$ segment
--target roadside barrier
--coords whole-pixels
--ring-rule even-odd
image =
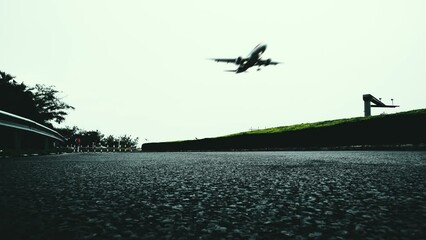
[[[114,146],[116,145],[110,146],[92,146],[86,145],[88,146],[73,145],[69,145],[66,147],[74,152],[137,152],[141,150],[135,147],[121,146]]]

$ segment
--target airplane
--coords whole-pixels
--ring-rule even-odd
[[[244,72],[251,67],[256,66],[258,66],[257,72],[258,71],[260,70],[260,66],[264,65],[264,66],[281,64],[279,63],[281,62],[275,62],[270,59],[262,60],[261,57],[264,52],[265,52],[267,45],[265,44],[258,44],[250,53],[247,57],[248,58],[242,58],[241,56],[237,58],[212,58],[211,60],[218,62],[234,63],[240,66],[235,70],[227,70],[225,71],[239,73]]]

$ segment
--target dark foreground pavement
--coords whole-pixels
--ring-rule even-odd
[[[382,153],[332,152],[328,153],[127,153],[72,154],[6,159],[0,159],[0,239],[240,239],[426,239],[426,153]]]

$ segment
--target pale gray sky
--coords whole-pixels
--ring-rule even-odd
[[[152,141],[180,140],[220,136],[256,128],[272,127],[334,119],[363,116],[362,94],[370,93],[389,104],[391,98],[402,107],[395,109],[372,109],[373,115],[425,108],[426,46],[426,1],[403,0],[311,1],[206,1],[74,0],[0,0],[0,69],[15,76],[29,85],[41,84],[52,85],[63,92],[64,100],[76,108],[62,125],[77,126],[86,130],[99,130],[106,134],[120,135],[127,134]],[[258,72],[253,67],[249,73],[233,74],[222,70],[236,69],[236,65],[207,61],[210,57],[230,58],[246,56],[260,41],[269,45],[263,57],[286,63],[278,66],[269,66]]]

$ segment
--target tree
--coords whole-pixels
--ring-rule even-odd
[[[4,72],[0,71],[0,110],[12,113],[39,122],[40,116],[37,110],[34,100],[34,95],[27,86],[23,83],[18,84],[14,79],[16,78]]]
[[[7,74],[4,72],[0,71],[0,82],[3,83],[10,83],[8,82],[12,81],[12,83],[16,84],[16,81],[13,79],[16,77],[9,75],[11,74]]]
[[[80,135],[81,143],[81,145],[87,145],[92,146],[92,144],[96,145],[96,146],[101,144],[102,140],[104,137],[104,136],[100,131],[96,130],[97,131],[84,131],[77,135]]]
[[[110,147],[114,146],[118,146],[119,140],[119,139],[114,137],[113,135],[110,135],[102,140],[102,144],[105,146],[110,146]]]
[[[0,110],[12,113],[32,120],[52,128],[51,121],[58,123],[62,123],[65,119],[68,110],[76,109],[66,103],[58,96],[59,92],[53,86],[49,86],[38,84],[31,88],[22,83],[17,83],[14,76],[0,71]],[[101,145],[136,147],[138,143],[138,138],[133,139],[130,135],[125,135],[117,138],[111,135],[106,137],[99,131],[85,131],[75,127],[56,128],[56,130],[63,136],[68,139],[67,144],[75,144],[76,138],[81,138],[81,145],[103,144]]]
[[[67,139],[66,144],[73,145],[75,144],[75,139],[84,131],[75,126],[71,128],[67,126],[63,128],[56,128],[56,131]]]
[[[121,136],[117,138],[112,135],[109,135],[109,136],[105,138],[102,140],[102,144],[108,146],[117,146],[119,145],[123,147],[123,146],[130,147],[137,147],[138,142],[138,138],[133,139],[130,135],[128,137],[127,135]]]
[[[136,147],[138,143],[138,138],[137,136],[134,140],[130,135],[128,136],[126,135],[119,137],[120,141],[120,145],[123,146],[132,147]]]
[[[71,128],[72,127],[67,126],[63,128],[56,128],[56,131],[66,138],[71,138],[73,136],[78,134],[82,132],[82,130],[75,126]]]
[[[41,120],[45,123],[50,122],[48,121],[53,121],[59,124],[64,121],[67,114],[66,110],[72,109],[74,110],[75,108],[63,102],[62,99],[57,96],[58,91],[54,89],[54,86],[47,86],[39,84],[35,84],[37,85],[33,88],[32,88],[34,96],[36,107],[40,115]]]
[[[61,98],[56,95],[59,93],[53,86],[47,86],[38,84],[32,88],[27,87],[24,83],[17,83],[14,76],[1,71],[0,72],[0,110],[6,111],[32,120],[51,127],[50,120],[59,123],[64,121],[67,114],[66,110],[73,109],[75,108],[63,102]]]

